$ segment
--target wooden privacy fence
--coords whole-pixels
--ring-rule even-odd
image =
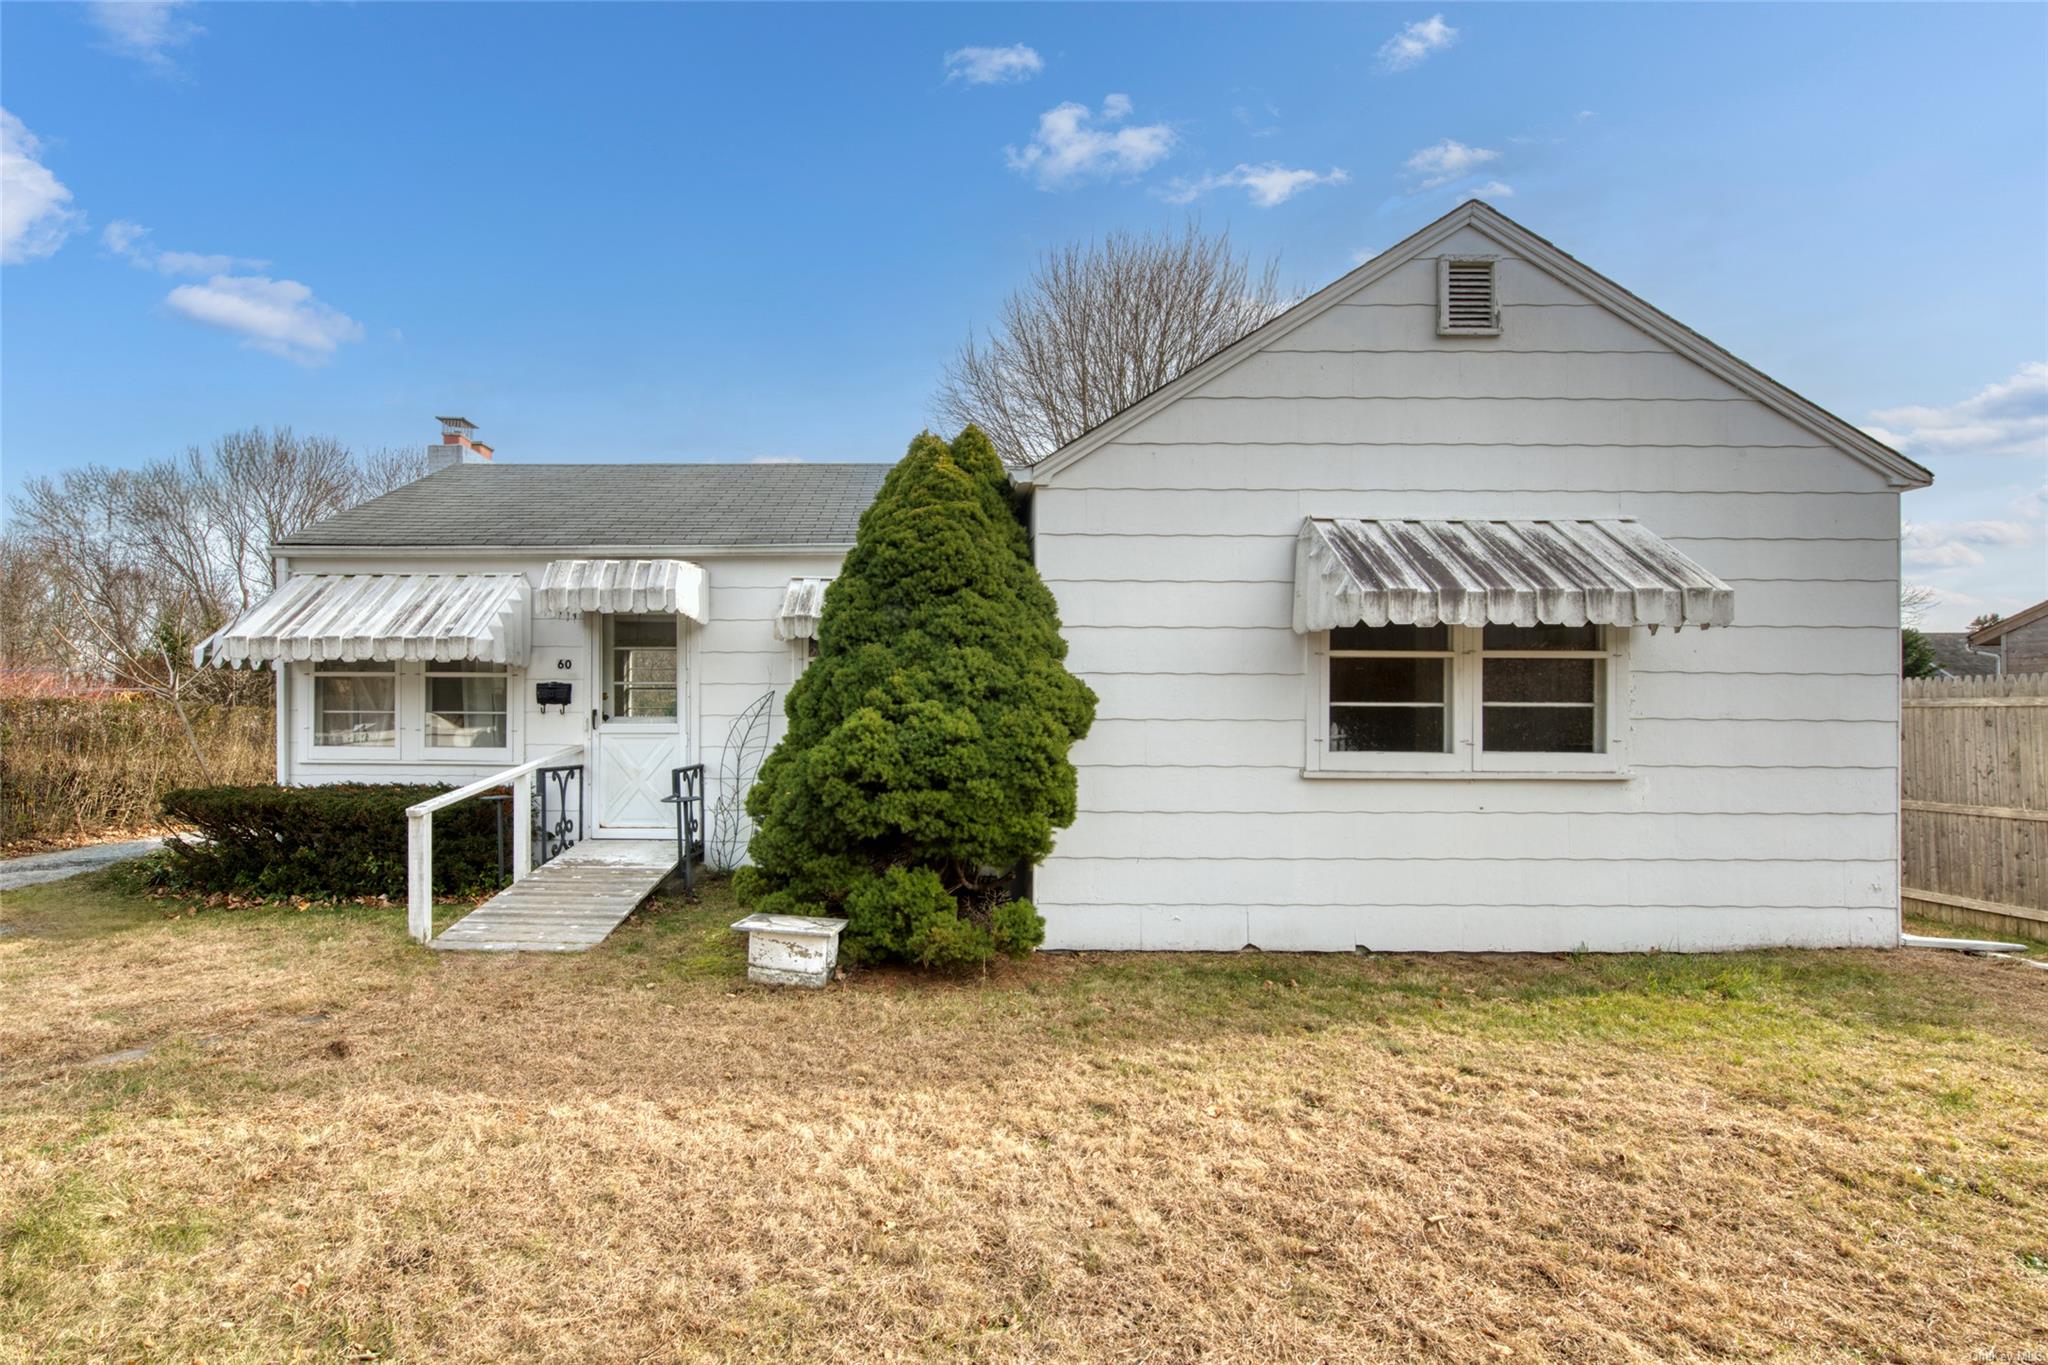
[[[2038,938],[2048,937],[2048,763],[2048,673],[2011,677],[1905,680],[1902,701],[1902,897],[1904,912],[1943,922]]]

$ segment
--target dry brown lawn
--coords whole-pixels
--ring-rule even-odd
[[[587,956],[438,956],[406,945],[396,910],[165,912],[100,876],[9,895],[0,932],[0,1356],[61,1360],[597,1360],[962,1357],[999,1360],[2048,1360],[2048,971],[1931,953],[1773,953],[1704,958],[1047,957],[967,983],[862,973],[822,993],[771,992],[745,984],[722,887],[696,906],[663,902]]]

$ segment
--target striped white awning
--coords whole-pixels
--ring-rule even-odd
[[[692,562],[670,559],[569,559],[550,562],[543,577],[538,608],[541,615],[552,617],[571,617],[587,611],[615,613],[681,614],[701,623],[707,619],[705,570]]]
[[[822,614],[824,593],[831,580],[824,578],[794,578],[789,581],[784,600],[776,618],[775,631],[778,640],[816,639],[818,626]]]
[[[1724,626],[1733,622],[1733,590],[1724,582],[1631,519],[1529,520],[1306,519],[1297,541],[1294,630],[1305,633],[1355,625],[1413,624],[1513,625]]]
[[[530,587],[523,574],[309,574],[292,576],[262,602],[194,649],[195,665],[229,666],[273,661],[479,660],[523,666],[528,648]]]

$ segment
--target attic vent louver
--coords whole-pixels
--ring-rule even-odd
[[[1496,285],[1496,261],[1491,258],[1446,258],[1440,258],[1439,335],[1477,336],[1500,335],[1500,316]]]

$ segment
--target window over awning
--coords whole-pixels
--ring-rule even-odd
[[[793,578],[789,582],[781,608],[776,618],[775,631],[778,640],[816,639],[818,625],[821,618],[825,589],[832,580],[824,578]]]
[[[1486,625],[1726,626],[1733,622],[1733,589],[1632,519],[1518,520],[1308,519],[1300,529],[1296,557],[1294,630],[1305,633],[1356,625],[1421,624]]]
[[[543,577],[538,608],[545,617],[569,617],[588,611],[612,613],[681,614],[701,623],[707,619],[705,571],[697,564],[676,559],[569,559],[550,562]]]
[[[309,574],[292,576],[256,607],[194,648],[195,665],[229,666],[273,661],[476,660],[523,666],[528,649],[530,585],[523,574],[418,574]]]

